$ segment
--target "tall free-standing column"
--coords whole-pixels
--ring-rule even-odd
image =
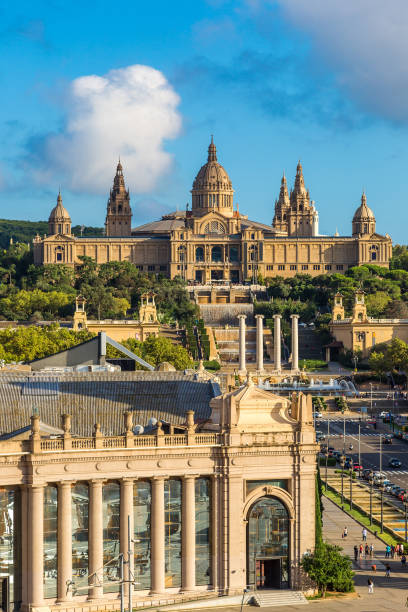
[[[130,539],[133,540],[134,529],[133,526],[134,521],[133,516],[133,486],[134,482],[132,478],[123,478],[120,482],[120,551],[124,556],[124,560],[131,562],[124,565],[124,580],[127,581],[133,575],[134,555],[130,554],[130,559],[128,559],[128,554],[129,548],[132,549],[132,546],[129,547],[129,527],[130,529]],[[125,587],[124,589],[125,597],[129,597],[129,583],[125,581]]]
[[[245,321],[247,316],[242,314],[238,315],[239,323],[239,372],[245,375],[246,371],[245,337],[246,327]]]
[[[72,510],[72,501],[71,496],[72,482],[61,481],[58,485],[58,543],[57,547],[58,561],[58,602],[63,602],[72,599],[72,589],[68,587],[72,578],[72,522],[71,518]]]
[[[291,314],[292,324],[292,370],[298,371],[299,367],[298,334],[298,327],[299,315],[295,314]]]
[[[90,495],[89,502],[89,572],[90,580],[89,599],[97,599],[103,597],[103,513],[102,494],[103,480],[92,480],[89,484],[89,491]]]
[[[264,355],[263,347],[263,322],[264,316],[260,314],[255,315],[256,321],[256,366],[258,372],[262,372],[264,368],[263,359],[263,353]]]
[[[183,591],[192,591],[195,587],[195,496],[195,480],[196,476],[192,475],[186,475],[183,479],[182,510],[182,587]]]
[[[28,555],[29,561],[28,565],[30,574],[28,602],[33,607],[37,607],[43,605],[44,591],[43,587],[44,573],[43,545],[44,527],[44,485],[33,485],[28,486],[29,515],[28,518]]]
[[[165,551],[164,506],[164,477],[157,476],[152,478],[152,498],[151,521],[151,593],[163,593],[165,589]]]
[[[274,321],[274,356],[275,370],[281,371],[281,315],[277,314],[273,315]]]

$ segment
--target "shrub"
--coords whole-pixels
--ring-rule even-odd
[[[324,597],[328,589],[340,592],[350,592],[354,591],[354,587],[353,578],[354,574],[351,568],[351,561],[349,557],[341,554],[342,549],[338,546],[332,545],[326,542],[317,545],[313,554],[304,555],[301,561],[301,567],[316,584]]]
[[[327,368],[329,364],[325,361],[316,359],[301,359],[299,362],[299,368],[301,369],[305,368],[307,370],[313,370]]]

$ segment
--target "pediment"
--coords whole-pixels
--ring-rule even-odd
[[[54,234],[56,235],[48,236],[42,240],[44,241],[42,242],[55,242],[62,243],[71,242],[75,242],[75,238],[71,236],[62,234]]]

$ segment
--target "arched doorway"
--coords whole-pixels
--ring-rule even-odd
[[[289,519],[288,512],[284,504],[278,499],[274,497],[262,497],[256,501],[249,511],[247,529],[247,585],[253,585],[258,589],[276,589],[289,587]]]

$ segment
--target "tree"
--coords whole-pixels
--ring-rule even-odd
[[[378,318],[384,311],[384,310],[391,299],[387,293],[383,291],[377,291],[373,293],[366,296],[365,301],[367,308],[367,312],[369,316],[376,317]]]
[[[314,553],[304,556],[301,562],[301,567],[316,584],[324,597],[325,597],[327,589],[342,592],[350,592],[354,591],[354,587],[353,578],[354,574],[351,568],[351,561],[349,557],[341,554],[341,547],[324,542],[317,546]]]
[[[384,310],[383,314],[385,318],[400,319],[408,319],[408,308],[407,303],[400,299],[394,299],[388,303]]]

